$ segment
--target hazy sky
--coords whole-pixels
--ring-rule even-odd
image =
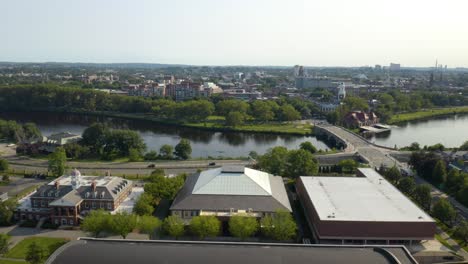
[[[391,62],[398,62],[405,66],[432,66],[436,59],[450,67],[468,66],[468,0],[283,0],[71,0],[0,0],[0,61],[22,61],[105,62],[140,62],[218,65],[289,65],[300,64],[314,66],[355,66],[381,64],[385,65]]]

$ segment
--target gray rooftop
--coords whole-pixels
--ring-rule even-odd
[[[137,263],[141,264],[152,263],[177,264],[181,263],[202,264],[216,263],[231,264],[260,264],[264,263],[279,264],[287,263],[302,264],[319,263],[324,264],[347,263],[374,264],[387,264],[391,263],[412,264],[418,264],[403,246],[383,246],[369,247],[359,246],[355,247],[349,246],[302,245],[286,244],[255,244],[231,243],[202,243],[155,241],[148,242],[138,241],[131,241],[81,240],[71,242],[56,251],[46,263],[51,264],[59,264],[106,263],[118,264]]]
[[[255,211],[266,212],[273,212],[280,208],[288,211],[292,211],[286,192],[282,177],[274,176],[264,172],[247,168],[231,167],[227,168],[225,167],[207,170],[197,174],[188,177],[184,186],[178,194],[171,207],[171,210],[228,210],[231,208],[242,209],[246,210],[250,208]]]

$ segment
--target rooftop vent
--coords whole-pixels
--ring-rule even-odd
[[[222,169],[222,173],[244,173],[245,169],[245,167],[241,166],[223,166]]]

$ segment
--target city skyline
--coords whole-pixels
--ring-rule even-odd
[[[468,4],[459,0],[451,0],[443,5],[435,1],[412,1],[408,3],[401,0],[384,3],[366,0],[350,1],[320,1],[313,3],[306,1],[241,1],[176,1],[169,3],[161,1],[101,1],[97,3],[88,0],[72,3],[50,0],[40,2],[24,0],[5,3],[0,20],[0,34],[7,37],[0,45],[0,61],[25,62],[138,63],[150,63],[225,66],[237,65],[254,66],[290,66],[298,64],[318,67],[380,65],[399,63],[404,67],[432,67],[437,59],[442,64],[451,68],[468,66],[468,28],[464,27],[468,23],[468,19],[463,13]]]

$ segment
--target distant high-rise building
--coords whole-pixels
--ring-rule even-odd
[[[394,63],[390,63],[389,70],[392,71],[399,71],[401,67],[401,65],[399,64]]]
[[[375,64],[375,70],[382,70],[382,66],[377,64],[376,66]]]
[[[344,100],[346,96],[345,83],[341,83],[338,87],[339,91],[338,89],[338,100],[342,101],[343,100]]]

